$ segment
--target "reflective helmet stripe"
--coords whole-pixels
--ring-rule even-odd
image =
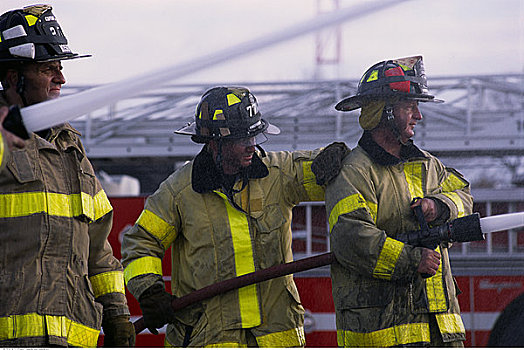
[[[25,17],[27,22],[29,26],[32,26],[37,22],[38,18],[32,15],[26,15]]]

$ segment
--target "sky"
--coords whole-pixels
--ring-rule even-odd
[[[316,42],[333,43],[335,30],[321,32],[320,42],[315,33],[307,34],[202,70],[174,80],[175,83],[263,82],[309,80],[315,77],[322,79],[357,79],[373,64],[383,60],[422,54],[428,77],[524,72],[524,0],[407,0],[382,10],[344,22],[340,27],[340,43],[341,51],[337,65],[316,65]],[[301,22],[311,21],[317,17],[319,3],[323,11],[332,10],[335,0],[53,0],[48,0],[74,52],[93,55],[89,58],[63,62],[66,79],[73,85],[95,85],[116,82],[161,69],[168,69],[215,52],[277,32]],[[37,3],[17,0],[1,0],[0,5],[1,12]],[[360,6],[376,2],[371,0],[338,0],[340,8]],[[333,57],[332,49],[323,52],[324,57]]]

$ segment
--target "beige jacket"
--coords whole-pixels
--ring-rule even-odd
[[[451,273],[447,246],[442,244],[437,248],[443,257],[436,275],[425,280],[417,272],[422,250],[394,239],[397,234],[421,229],[409,205],[414,197],[434,198],[442,207],[442,214],[434,224],[439,224],[471,213],[473,202],[467,181],[456,171],[446,167],[435,157],[411,145],[404,148],[404,159],[401,161],[389,155],[365,134],[358,146],[344,161],[342,171],[335,181],[326,188],[326,208],[331,229],[331,247],[338,261],[331,266],[333,290],[337,321],[339,346],[360,346],[381,347],[430,343],[429,314],[435,315],[444,341],[465,340],[465,329],[461,318],[457,297],[458,290]]]
[[[247,186],[242,189],[242,180],[237,181],[234,187],[239,192],[228,198],[217,179],[218,174],[211,156],[203,150],[194,160],[172,174],[146,202],[145,208],[134,227],[123,235],[122,252],[126,283],[130,291],[138,298],[144,290],[161,279],[162,274],[161,263],[165,250],[172,246],[172,274],[171,281],[172,295],[181,296],[215,283],[279,264],[292,261],[291,215],[293,207],[301,201],[323,200],[323,190],[317,185],[310,169],[311,161],[316,153],[310,151],[298,152],[268,152],[266,157],[255,156],[249,169]],[[168,325],[166,342],[174,346],[181,346],[188,325],[192,327],[189,346],[235,346],[241,343],[240,339],[226,337],[229,331],[250,328],[260,347],[304,346],[303,310],[293,278],[289,275],[229,292],[212,298],[179,312],[180,322]]]
[[[102,320],[102,314],[109,316],[129,314],[125,297],[122,267],[114,256],[107,240],[112,224],[112,208],[86,156],[77,133],[69,124],[53,129],[46,140],[33,133],[27,142],[25,149],[12,151],[5,160],[6,166],[0,173],[0,264],[0,346],[43,346],[47,337],[49,343],[61,346],[96,347]]]

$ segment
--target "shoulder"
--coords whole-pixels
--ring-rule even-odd
[[[374,166],[374,162],[365,150],[362,147],[358,146],[353,149],[351,153],[343,160],[343,166],[345,170],[345,168],[358,169],[368,169]]]
[[[190,161],[174,172],[163,182],[161,184],[158,191],[165,191],[167,190],[176,196],[188,188],[191,189],[191,175],[192,171],[193,161]]]
[[[292,161],[292,152],[283,151],[279,151],[277,152],[266,152],[265,156],[261,156],[263,155],[259,153],[258,154],[263,163],[268,167],[279,167],[286,162],[288,162]]]

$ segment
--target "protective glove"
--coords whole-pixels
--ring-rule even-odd
[[[311,167],[312,172],[315,174],[317,184],[321,186],[326,186],[336,178],[342,167],[342,161],[351,150],[342,142],[333,142],[322,150],[313,161]]]
[[[139,302],[143,315],[145,325],[149,330],[152,333],[156,335],[158,334],[157,328],[161,328],[166,324],[171,323],[175,321],[175,314],[171,306],[171,302],[174,296],[167,292],[165,290],[160,284],[155,284],[144,291],[139,298]]]
[[[127,347],[134,347],[135,343],[135,329],[133,325],[130,321],[129,316],[123,315],[118,316],[110,317],[103,317],[102,327],[104,331],[104,347],[118,348]]]

